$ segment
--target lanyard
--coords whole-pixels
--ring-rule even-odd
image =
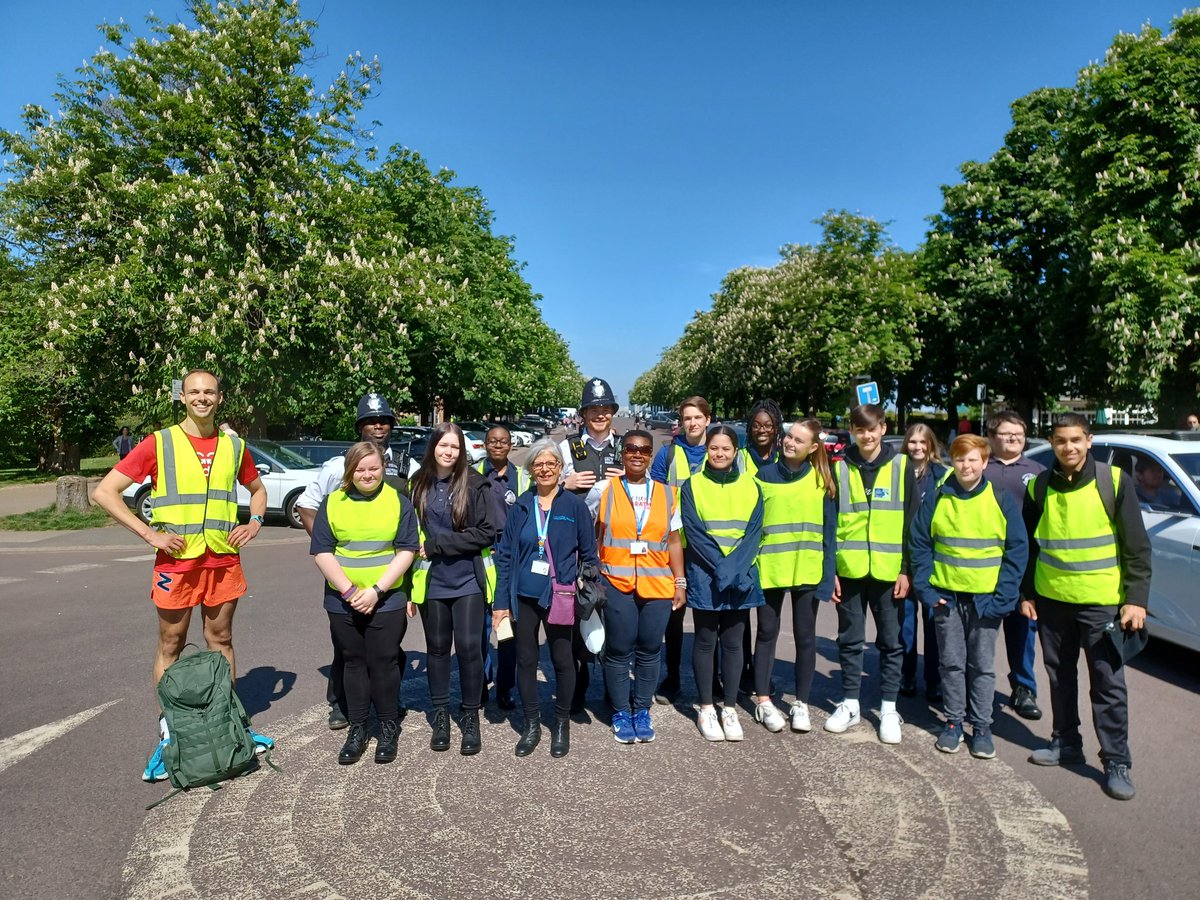
[[[626,479],[621,477],[620,481],[630,502],[635,514],[636,537],[640,541],[642,530],[648,520],[651,510],[653,494],[654,481],[647,480],[648,487],[647,492],[647,505],[640,513],[634,502]]]
[[[541,508],[535,497],[534,503],[536,515],[535,522],[537,530],[538,540],[538,552],[540,558],[545,558],[545,546],[547,538],[548,525],[551,514],[550,510],[545,511],[545,519],[543,520]]]

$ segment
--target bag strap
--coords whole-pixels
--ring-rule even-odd
[[[1097,461],[1095,465],[1096,469],[1096,486],[1101,498],[1102,504],[1110,523],[1116,523],[1116,500],[1112,466],[1107,463]],[[1044,509],[1050,475],[1050,469],[1036,475],[1034,486],[1034,498],[1040,514]]]

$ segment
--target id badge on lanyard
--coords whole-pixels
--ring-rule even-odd
[[[538,538],[538,557],[531,562],[531,573],[547,577],[550,573],[550,566],[548,561],[545,557],[545,550],[549,521],[551,513],[547,510],[544,521],[540,504],[535,500],[534,504],[535,510],[535,522]]]
[[[636,539],[630,543],[630,555],[635,556],[649,554],[648,542],[641,539],[641,532],[650,515],[653,496],[653,482],[648,482],[647,491],[647,507],[639,513],[638,509],[635,505],[626,479],[622,478],[620,480],[635,514]]]

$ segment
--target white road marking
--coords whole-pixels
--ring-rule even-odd
[[[156,558],[156,554],[146,554],[137,556],[117,558],[112,561],[131,562],[141,562],[154,560]]]
[[[121,701],[117,699],[58,721],[31,729],[0,741],[0,772],[37,751],[50,742],[83,724],[109,707]]]
[[[25,579],[18,577],[0,577],[0,585],[16,583],[24,581]]]
[[[105,564],[91,563],[77,563],[52,568],[45,570],[38,570],[35,574],[42,574],[53,575],[66,574],[93,569],[103,568]]]

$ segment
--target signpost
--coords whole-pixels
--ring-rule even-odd
[[[977,384],[977,399],[981,404],[981,417],[980,430],[979,434],[983,435],[985,431],[986,411],[986,399],[987,393],[985,384]]]

